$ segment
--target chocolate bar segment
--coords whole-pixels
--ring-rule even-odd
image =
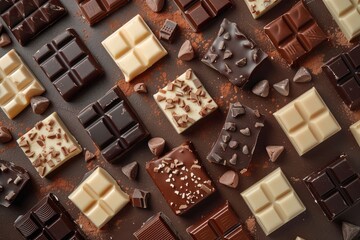
[[[264,27],[265,32],[282,57],[286,60],[289,65],[293,65],[297,60],[305,55],[327,39],[323,31],[322,31],[302,0],[287,12]]]
[[[344,212],[352,208],[356,204],[360,202],[360,175],[353,170],[349,164],[346,156],[342,154],[338,159],[321,170],[313,173],[304,178],[304,181],[310,192],[314,198],[316,203],[320,206],[322,210],[329,220],[332,221]]]
[[[258,70],[264,61],[268,57],[267,54],[257,47],[253,41],[245,36],[239,29],[236,23],[231,22],[224,18],[217,36],[202,60],[202,62],[219,72],[221,74],[228,78],[231,83],[241,88],[255,84],[251,82],[253,72]]]
[[[80,229],[76,224],[69,214],[61,204],[58,199],[54,194],[50,193],[49,195],[44,198],[39,202],[28,212],[24,215],[19,216],[16,220],[14,224],[15,227],[25,239],[32,240],[44,239],[53,240],[65,239],[80,240],[86,239],[86,238]]]
[[[355,110],[360,108],[360,45],[358,45],[346,53],[343,53],[335,57],[334,57],[324,64],[323,69],[332,84],[336,89],[338,93],[342,98],[344,102],[348,105],[351,110]]]
[[[121,91],[118,87],[114,87],[109,91],[100,99],[96,102],[89,105],[79,113],[78,118],[92,139],[99,148],[103,156],[107,161],[112,162],[120,158],[138,143],[147,137],[149,133],[132,108]]]
[[[230,0],[173,0],[190,26],[195,33],[203,29],[208,23],[219,15],[225,10],[233,6],[233,2]]]
[[[204,218],[198,223],[187,228],[186,230],[189,234],[194,240],[211,240],[215,239],[238,240],[251,240],[252,238],[246,230],[242,226],[240,222],[238,217],[228,202],[227,202],[219,208],[214,211],[211,215]]]
[[[155,183],[169,205],[170,207],[177,216],[185,213],[193,207],[201,202],[215,191],[212,181],[207,174],[205,169],[199,161],[191,142],[185,142],[185,143],[174,149],[161,158],[150,161],[146,163],[146,170]]]
[[[67,10],[59,0],[10,0],[3,0],[0,4],[1,4],[0,9],[1,16],[4,21],[13,34],[20,44],[24,46],[34,38],[41,32],[56,22],[65,15],[67,14]]]
[[[93,81],[98,79],[103,73],[103,69],[91,53],[74,29],[67,29],[66,31],[56,37],[49,43],[40,48],[33,56],[34,60],[38,63],[41,68],[53,84],[62,97],[67,101],[71,100],[81,89]]]
[[[121,7],[127,4],[130,0],[76,0],[82,12],[84,20],[85,18],[91,26],[95,24],[114,12]]]
[[[248,7],[250,12],[252,15],[254,19],[256,19],[260,17],[281,2],[281,0],[244,0]]]
[[[21,167],[14,164],[14,163],[6,161],[0,159],[0,205],[5,207],[9,207],[19,194],[25,186],[30,179],[30,177],[27,171]]]
[[[218,164],[227,166],[237,171],[243,173],[247,170],[252,159],[252,156],[257,144],[257,140],[265,121],[265,117],[258,112],[258,111],[242,105],[238,102],[231,104],[230,105],[229,111],[222,129],[217,140],[207,158],[211,162]]]
[[[350,126],[350,130],[352,134],[357,142],[360,148],[360,120],[358,121],[352,125]]]

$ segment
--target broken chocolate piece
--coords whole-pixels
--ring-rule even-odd
[[[232,188],[236,188],[238,185],[239,180],[239,176],[238,173],[232,170],[230,170],[226,172],[219,178],[219,183],[220,183],[227,186]]]
[[[358,226],[351,224],[347,222],[343,222],[342,225],[342,230],[343,240],[355,240],[359,239],[360,235],[360,226]]]
[[[10,131],[7,127],[1,126],[0,129],[0,143],[4,144],[10,142],[13,138]]]
[[[296,74],[295,75],[293,79],[293,82],[302,83],[310,82],[312,79],[312,77],[309,71],[304,67],[300,67]]]
[[[266,97],[270,94],[269,93],[270,88],[268,80],[263,80],[259,82],[253,87],[252,92],[256,95],[260,96],[261,97]]]
[[[146,93],[148,92],[147,89],[146,85],[143,83],[137,83],[136,85],[135,83],[134,90],[135,92],[140,93]]]
[[[284,150],[284,146],[267,146],[266,148],[267,154],[268,152],[269,159],[271,162],[275,162],[279,157]]]
[[[134,188],[133,194],[129,197],[131,197],[131,203],[133,207],[142,208],[148,208],[148,201],[150,196],[150,192],[142,190],[136,188],[135,190]]]
[[[48,98],[41,96],[36,96],[31,98],[31,105],[32,109],[35,114],[41,114],[45,112],[49,106],[50,104],[50,100]]]
[[[136,161],[131,163],[130,163],[126,165],[121,169],[124,174],[125,175],[131,180],[135,180],[137,178],[139,165],[138,164]]]
[[[190,41],[188,40],[186,40],[181,47],[178,54],[178,58],[181,60],[185,61],[189,61],[193,59],[195,55],[194,50],[192,46]]]
[[[274,89],[279,93],[284,96],[288,96],[289,94],[289,79],[285,79],[273,85]]]
[[[159,37],[159,38],[170,42],[170,43],[173,42],[174,39],[178,30],[178,24],[175,22],[168,19],[166,19],[165,22],[160,30]]]
[[[85,152],[85,162],[88,162],[92,160],[97,156],[91,152],[87,150]]]
[[[6,32],[2,32],[4,33],[1,33],[0,38],[0,47],[2,48],[7,46],[12,43],[12,42],[9,36]]]
[[[163,8],[165,4],[165,0],[146,0],[146,3],[148,6],[152,11],[157,13],[161,11]]]
[[[165,145],[165,140],[163,138],[159,137],[157,137],[150,139],[148,142],[148,146],[151,152],[156,156],[160,156],[162,153],[164,149]]]

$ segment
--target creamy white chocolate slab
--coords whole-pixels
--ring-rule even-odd
[[[82,151],[81,147],[64,124],[56,112],[54,112],[45,119],[35,124],[35,127],[30,130],[16,141],[32,164],[38,172],[41,177],[45,177],[70,159],[78,154]]]
[[[270,234],[306,210],[306,209],[302,202],[292,187],[280,167],[241,193],[241,194],[247,204],[259,223],[266,235]]]
[[[360,1],[356,0],[323,0],[323,1],[327,8],[345,36],[349,41],[356,37],[356,36],[360,35]]]
[[[159,91],[159,92],[153,95],[156,102],[165,115],[179,134],[186,130],[198,121],[207,116],[218,108],[218,106],[206,90],[198,78],[192,70],[188,69],[185,73],[180,76],[175,80]]]
[[[129,202],[129,197],[126,193],[122,191],[120,187],[110,174],[102,168],[98,166],[69,196],[69,198],[80,210],[97,228],[101,228]]]
[[[252,15],[254,19],[256,19],[260,17],[274,7],[279,3],[282,1],[280,0],[244,0],[248,7],[250,12]]]
[[[167,52],[140,15],[137,15],[104,40],[102,44],[106,50],[124,74],[126,82],[129,82],[137,76],[149,68],[168,53]]]
[[[315,88],[314,87],[285,106],[281,109],[274,113],[274,116],[300,156],[304,154],[312,149],[341,130],[341,128],[337,121],[328,108]]]
[[[351,131],[359,146],[360,148],[360,119],[359,121],[350,126],[350,131]]]
[[[32,97],[40,95],[46,90],[43,87],[19,56],[14,49],[13,49],[0,58],[0,106],[9,119],[13,119],[28,106]]]

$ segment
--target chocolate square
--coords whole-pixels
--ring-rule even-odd
[[[360,45],[358,45],[346,53],[343,53],[335,57],[334,57],[324,64],[323,69],[327,75],[330,81],[334,86],[339,94],[342,98],[344,102],[348,105],[351,110],[355,110],[360,108]]]
[[[69,101],[84,87],[89,84],[103,74],[103,69],[94,57],[76,32],[72,29],[67,29],[66,31],[56,37],[49,43],[40,48],[34,55],[33,57],[64,99],[64,100]]]
[[[304,178],[304,181],[307,187],[314,198],[316,203],[320,206],[324,213],[330,221],[332,221],[344,212],[352,208],[356,204],[360,202],[360,175],[353,170],[349,164],[346,156],[342,154],[338,159],[321,170],[313,173]]]
[[[114,87],[109,91],[100,99],[96,102],[88,106],[79,113],[78,118],[94,142],[99,148],[103,156],[107,161],[112,162],[120,158],[128,151],[141,141],[146,138],[149,134],[147,130],[130,105],[127,101],[126,98],[118,87]]]
[[[307,8],[302,0],[287,12],[264,27],[265,32],[282,57],[286,60],[289,65],[293,65],[297,60],[312,50],[327,39],[325,35]]]
[[[215,190],[212,181],[207,174],[205,169],[201,164],[196,155],[195,151],[191,142],[185,142],[162,157],[158,159],[152,160],[146,163],[146,170],[155,183],[169,205],[170,207],[176,215],[182,215],[211,195]]]
[[[247,38],[238,28],[237,24],[224,19],[221,25],[220,29],[216,38],[201,61],[221,74],[228,78],[231,83],[241,88],[252,86],[251,79],[252,73],[257,70],[268,56],[267,54],[257,47],[252,40]]]

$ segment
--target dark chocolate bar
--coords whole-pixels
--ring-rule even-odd
[[[114,87],[96,102],[88,106],[79,113],[78,118],[92,139],[99,148],[103,156],[107,161],[112,162],[120,158],[129,150],[149,135],[147,130],[130,105],[127,101],[126,98],[118,87]]]

